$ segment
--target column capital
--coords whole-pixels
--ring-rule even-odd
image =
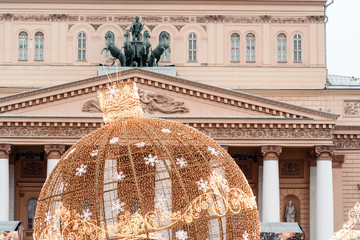
[[[65,151],[65,145],[59,144],[46,144],[48,145],[44,145],[44,150],[47,156],[47,159],[60,159],[62,155]]]
[[[338,154],[332,156],[332,167],[335,168],[342,168],[342,164],[344,163],[345,159],[345,155],[336,155]]]
[[[265,146],[261,146],[261,152],[264,161],[269,160],[278,160],[280,155],[282,152],[282,146],[274,145],[269,145]]]
[[[8,144],[0,144],[0,158],[3,159],[8,159],[12,149],[12,145]]]
[[[315,146],[314,151],[315,149],[315,154],[317,158],[317,160],[332,160],[332,156],[334,155],[335,151],[335,146],[331,145],[321,145],[319,146]]]

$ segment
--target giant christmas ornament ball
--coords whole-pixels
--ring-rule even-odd
[[[224,149],[213,140],[197,130],[179,123],[163,119],[143,118],[136,86],[131,82],[110,84],[99,91],[100,99],[104,114],[105,126],[84,137],[65,153],[49,176],[40,194],[35,218],[34,235],[35,240],[78,239],[174,239],[178,240],[195,239],[199,240],[214,239],[259,239],[259,220],[256,202],[251,189],[244,175],[234,161]]]

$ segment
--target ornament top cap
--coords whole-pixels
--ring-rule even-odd
[[[101,107],[102,107],[104,121],[106,124],[109,123],[119,121],[126,119],[134,118],[138,118],[143,116],[143,112],[141,106],[138,92],[138,88],[134,82],[115,82],[108,84],[105,88],[101,88],[98,92]]]

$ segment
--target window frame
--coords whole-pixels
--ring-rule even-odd
[[[35,230],[34,229],[34,222],[35,218],[36,210],[38,203],[38,199],[34,198],[30,198],[27,202],[26,209],[27,209],[26,214],[26,222],[27,220],[26,230],[31,231]],[[29,219],[33,219],[32,220],[31,224],[30,224]],[[29,202],[34,201],[36,203],[34,204]],[[30,206],[34,206],[33,207],[32,209],[29,209]],[[29,217],[31,214],[32,218]],[[29,228],[30,225],[33,226]],[[31,210],[31,213],[30,211]]]
[[[77,38],[77,61],[87,61],[87,36],[86,32],[82,31],[78,33]]]
[[[295,33],[293,37],[293,62],[296,63],[302,63],[303,61],[303,39],[301,34],[299,33]]]
[[[247,63],[251,63],[256,62],[256,43],[256,37],[254,33],[248,33],[246,36],[246,61]],[[250,49],[249,50],[249,46],[250,44]],[[252,46],[253,49],[251,49]]]
[[[277,62],[280,63],[286,63],[287,61],[287,37],[285,33],[279,33],[277,36]]]
[[[35,41],[35,45],[34,60],[37,61],[44,61],[44,38],[45,40],[44,33],[39,31],[37,32],[36,32],[34,37]],[[38,41],[40,41],[39,45],[38,42]],[[38,37],[39,36],[41,37]]]
[[[18,35],[18,60],[21,61],[28,61],[28,46],[29,36],[27,32],[23,31],[21,31]],[[22,36],[26,36],[27,37],[22,37]]]
[[[240,34],[236,33],[232,33],[230,37],[231,48],[230,57],[230,61],[234,63],[239,63],[240,61]]]
[[[197,62],[197,37],[196,33],[193,33],[193,32],[188,35],[188,62]]]

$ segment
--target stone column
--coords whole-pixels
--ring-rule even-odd
[[[316,188],[316,175],[317,177],[316,170],[317,172],[316,163],[316,157],[315,152],[316,151],[312,150],[308,153],[308,157],[310,168],[310,184],[309,188],[310,194],[310,201],[309,205],[310,211],[310,225],[309,223],[310,229],[310,239],[316,239],[316,193],[317,195]]]
[[[49,176],[49,175],[65,151],[65,145],[53,144],[49,144],[44,146],[44,150],[47,156],[47,176]]]
[[[269,146],[261,146],[261,152],[263,156],[263,193],[262,191],[263,196],[262,207],[262,222],[280,222],[280,208],[279,177],[279,156],[282,151],[282,146],[277,146],[271,145]]]
[[[332,155],[334,154],[335,150],[334,146],[315,146],[315,152],[317,160],[316,183],[316,240],[326,240],[330,239],[334,231],[334,220],[333,197],[333,188],[332,165]]]
[[[9,144],[0,144],[0,191],[1,195],[0,200],[0,221],[9,221],[9,191],[10,193],[9,184],[9,155],[11,151],[11,145]]]

